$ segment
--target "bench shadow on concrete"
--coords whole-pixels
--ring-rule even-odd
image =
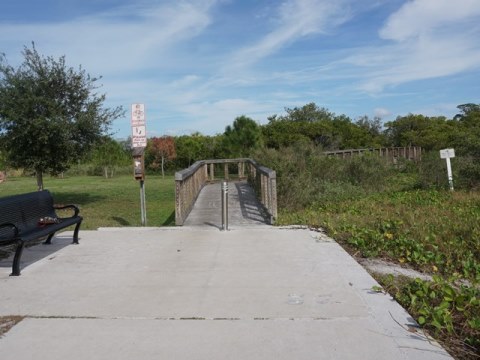
[[[258,200],[255,195],[254,189],[246,182],[236,182],[235,185],[237,189],[238,196],[238,200],[242,214],[243,218],[257,222],[265,224],[269,224],[268,217],[264,208]]]
[[[50,245],[43,244],[43,242],[46,238],[34,242],[27,245],[24,250],[21,259],[21,269],[22,271],[29,266],[37,262],[46,258],[51,259],[55,258],[55,253],[64,248],[71,245],[74,246],[78,246],[72,243],[72,232],[66,231],[55,235]],[[0,271],[2,274],[6,273],[10,274],[11,273],[15,249],[14,247],[6,247],[0,249]],[[80,245],[81,243],[81,237],[79,237]]]

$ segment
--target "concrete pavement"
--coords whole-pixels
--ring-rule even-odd
[[[437,344],[415,329],[415,323],[405,311],[387,295],[372,291],[372,287],[378,283],[336,243],[324,235],[304,229],[273,228],[268,226],[234,227],[229,232],[222,232],[213,227],[99,229],[95,231],[80,231],[80,245],[71,245],[71,232],[59,234],[52,246],[39,245],[26,250],[24,266],[21,277],[9,277],[11,262],[4,260],[0,261],[0,315],[22,315],[27,317],[0,339],[0,356],[3,360],[50,359],[244,359],[450,359],[449,355]]]

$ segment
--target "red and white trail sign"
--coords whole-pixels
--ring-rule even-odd
[[[146,128],[145,123],[146,123],[145,116],[145,105],[137,103],[136,104],[132,104],[131,109],[131,115],[132,137],[132,147],[135,148],[139,148],[139,147],[143,148],[147,146]]]

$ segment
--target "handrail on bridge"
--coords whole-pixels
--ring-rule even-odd
[[[252,159],[246,158],[239,158],[237,159],[227,159],[201,160],[196,162],[188,168],[175,173],[175,190],[176,194],[175,215],[176,225],[182,225],[191,211],[196,200],[201,190],[207,182],[215,180],[215,164],[224,164],[224,179],[229,180],[229,164],[238,164],[238,177],[241,179],[247,178],[248,182],[254,189],[258,199],[261,202],[269,216],[270,223],[273,224],[277,217],[276,171],[260,165]]]
[[[361,155],[367,153],[377,154],[381,157],[385,157],[394,163],[400,158],[416,161],[420,161],[422,156],[422,148],[417,146],[410,146],[406,147],[392,147],[372,148],[354,149],[336,150],[323,152],[326,156],[335,156],[343,158],[350,158],[357,155]]]

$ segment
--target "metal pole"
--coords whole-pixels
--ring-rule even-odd
[[[146,226],[147,221],[146,214],[146,204],[145,193],[144,180],[140,180],[140,191],[141,211],[141,220],[142,226]]]
[[[222,226],[221,230],[224,230],[222,231],[228,230],[228,183],[225,181],[223,181],[221,189],[222,209]]]
[[[452,191],[454,190],[453,184],[453,180],[451,164],[450,157],[447,157],[446,159],[447,169],[448,179],[451,192]]]

